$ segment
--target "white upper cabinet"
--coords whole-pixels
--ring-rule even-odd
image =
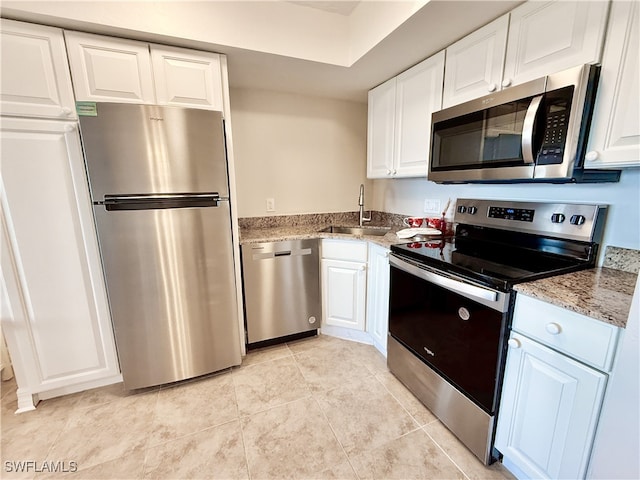
[[[502,87],[519,84],[559,71],[583,64],[597,63],[600,61],[609,5],[608,1],[572,1],[557,0],[549,2],[530,1],[513,10],[510,15],[510,23]]]
[[[224,111],[221,59],[219,54],[151,44],[130,40],[76,32],[65,32],[73,81],[77,100],[168,105]]]
[[[529,1],[513,10],[508,14],[477,30],[447,48],[443,102],[445,108],[486,95],[494,91],[519,84],[579,65],[600,62],[609,6],[609,1],[573,1],[555,0],[546,2],[538,1]]]
[[[610,22],[602,60],[602,67],[589,143],[585,163],[586,168],[640,166],[640,40],[639,36],[640,10],[639,2],[614,1],[612,5]]]
[[[500,89],[502,81],[504,60],[509,24],[509,15],[507,14],[490,23],[453,44],[446,49],[446,64],[443,97],[443,109],[490,93]]]
[[[442,87],[444,67],[444,52],[440,52],[375,88],[369,91],[368,115],[367,178],[426,177],[430,145],[431,113],[440,109],[442,104]]]
[[[148,45],[145,43],[111,37],[66,31],[65,34],[76,99],[80,101],[136,103],[154,104],[155,100],[153,77]]]
[[[431,116],[433,112],[441,109],[442,103],[442,91],[445,53],[440,52],[397,76],[396,81],[394,165],[395,177],[427,177],[427,164],[429,157],[431,133]]]
[[[220,55],[206,52],[196,52],[181,48],[151,45],[151,56],[156,87],[157,100],[159,104],[210,109],[223,111],[223,93],[220,62]]]
[[[395,123],[396,79],[395,77],[368,92],[368,128],[367,151],[367,178],[387,178],[392,176]]]
[[[54,28],[1,19],[1,99],[1,114],[8,115],[69,119],[76,119],[73,91],[71,84],[62,30]]]

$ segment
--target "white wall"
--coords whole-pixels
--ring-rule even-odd
[[[238,217],[350,211],[358,210],[358,185],[366,182],[366,151],[367,105],[361,103],[266,91],[239,89],[231,89],[230,96],[238,201]],[[276,213],[266,213],[266,198],[275,198]]]
[[[602,245],[611,245],[628,248],[640,249],[640,168],[624,170],[620,182],[607,184],[568,184],[560,185],[538,184],[488,185],[441,185],[422,179],[377,180],[373,182],[373,201],[372,208],[392,213],[423,216],[424,199],[440,199],[443,207],[449,197],[453,203],[458,198],[504,199],[528,201],[594,203],[610,205]]]

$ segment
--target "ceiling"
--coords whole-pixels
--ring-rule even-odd
[[[314,1],[210,2],[128,2],[128,8],[118,8],[118,2],[32,2],[3,0],[0,6],[1,16],[91,32],[219,52],[227,54],[230,88],[262,89],[362,102],[366,102],[368,90],[434,54],[474,30],[511,10],[523,0],[399,0],[380,2],[376,0],[348,1]],[[388,16],[405,8],[391,23],[380,28],[382,19],[369,15],[370,7],[387,8]],[[361,45],[361,53],[353,51],[354,24],[361,29],[356,32],[362,37],[373,32]],[[245,15],[218,19],[217,10],[226,12],[235,5]],[[230,41],[210,33],[225,28]],[[323,42],[334,56],[321,57]],[[316,23],[320,26],[306,38],[307,33]],[[297,19],[313,22],[296,26]],[[268,51],[275,37],[278,47]],[[193,33],[197,24],[200,28],[200,37]],[[274,12],[270,19],[260,16]],[[338,57],[348,59],[344,61],[330,60]],[[183,30],[176,29],[178,23]]]
[[[508,12],[523,2],[512,0],[482,1],[449,0],[445,1],[431,1],[382,40],[351,66],[344,67],[288,57],[228,48],[223,48],[228,55],[230,84],[236,88],[260,88],[349,100],[367,102],[367,91],[445,48],[467,34]]]
[[[324,1],[302,0],[302,1],[289,0],[289,3],[300,5],[316,9],[330,13],[334,13],[345,16],[349,16],[361,1],[342,1],[340,0]]]

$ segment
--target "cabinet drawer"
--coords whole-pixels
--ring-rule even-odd
[[[515,306],[512,329],[529,337],[535,339],[556,350],[564,353],[582,362],[606,372],[610,372],[619,333],[619,328],[602,322],[518,293]]]
[[[322,242],[322,258],[341,260],[345,260],[355,262],[367,262],[367,246],[366,242],[360,241],[325,239]]]

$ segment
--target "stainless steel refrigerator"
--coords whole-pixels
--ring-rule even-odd
[[[119,359],[126,389],[132,389],[167,383],[201,375],[240,364],[241,358],[234,271],[228,175],[222,114],[214,111],[147,105],[97,103],[84,105],[79,109],[82,140]]]

